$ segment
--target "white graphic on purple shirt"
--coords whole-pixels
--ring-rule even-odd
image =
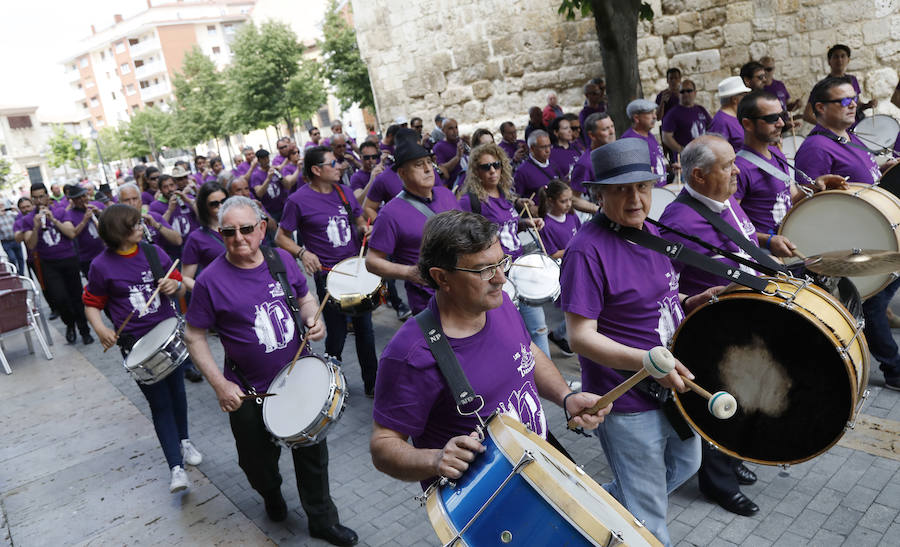
[[[518,221],[516,217],[516,220],[510,220],[500,225],[499,237],[502,247],[510,252],[515,252],[520,248],[521,244],[517,234]]]
[[[535,364],[535,360],[533,352],[523,344],[520,343],[520,351],[513,355],[514,360],[519,360],[520,364],[517,369],[522,377],[524,377],[533,370]]]
[[[772,217],[776,225],[780,225],[785,217],[790,206],[789,202],[789,197],[784,194],[778,194],[776,198],[771,211]]]
[[[326,229],[326,233],[329,241],[335,248],[347,246],[352,238],[352,234],[348,220],[346,216],[330,216]]]
[[[147,306],[147,299],[153,294],[154,290],[152,283],[152,274],[149,272],[142,272],[142,279],[145,283],[129,286],[129,295],[128,299],[132,306],[133,310],[137,312],[139,318],[154,313],[159,309],[160,301],[158,293],[151,302]],[[150,283],[146,282],[148,275]]]
[[[94,239],[98,239],[99,238],[99,234],[97,230],[96,224],[92,221],[88,223],[88,225],[87,230],[89,235]]]
[[[542,407],[536,399],[533,394],[536,391],[530,381],[526,381],[519,390],[515,390],[511,392],[506,406],[502,401],[498,406],[498,410],[517,419],[530,430],[541,437],[545,437],[546,425],[546,421]]]
[[[41,236],[46,246],[51,247],[55,246],[59,244],[61,240],[61,234],[57,231],[55,227],[48,224],[47,228],[43,230]]]
[[[260,344],[265,346],[265,352],[269,353],[284,348],[294,339],[294,322],[281,300],[266,302],[255,306],[254,331]]]

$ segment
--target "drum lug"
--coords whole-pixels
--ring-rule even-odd
[[[866,389],[863,394],[858,405],[858,409],[856,413],[853,417],[851,421],[847,423],[847,428],[851,429],[855,429],[855,425],[858,418],[863,405],[870,394],[870,390]]]
[[[841,349],[841,353],[846,357],[846,355],[849,351],[850,346],[853,344],[860,334],[864,330],[865,322],[864,320],[859,320],[857,323],[857,329],[855,330],[853,335]]]
[[[610,537],[608,541],[605,545],[605,547],[614,547],[625,543],[624,535],[621,532],[612,530],[610,532]]]

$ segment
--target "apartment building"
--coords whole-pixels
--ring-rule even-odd
[[[98,30],[92,25],[92,34],[80,42],[75,53],[63,61],[77,111],[88,116],[93,127],[100,128],[128,120],[135,110],[161,103],[172,97],[174,75],[180,71],[184,54],[196,45],[221,68],[229,64],[232,56],[230,45],[238,28],[249,19],[255,0],[181,0],[154,5],[151,0],[147,0],[147,10],[128,18],[115,14],[112,26]]]

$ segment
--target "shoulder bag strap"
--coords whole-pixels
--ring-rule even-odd
[[[272,247],[266,246],[260,246],[262,252],[271,276],[281,285],[285,298],[290,309],[297,329],[298,335],[305,331],[305,326],[300,316],[300,311],[297,303],[287,279],[285,266],[277,252]]]
[[[427,207],[425,203],[411,196],[403,189],[396,197],[405,201],[411,205],[426,217],[426,219],[431,217],[435,215],[434,211]]]
[[[472,213],[481,214],[482,212],[481,202],[480,201],[475,193],[471,191],[467,193],[470,201],[470,207]]]

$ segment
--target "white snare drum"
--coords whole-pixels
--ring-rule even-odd
[[[850,183],[850,190],[831,190],[818,193],[797,203],[786,215],[778,232],[785,236],[806,256],[827,252],[859,248],[893,251],[900,251],[900,234],[894,227],[900,223],[900,201],[890,193],[878,187],[866,184]],[[893,278],[893,274],[850,277],[856,286],[862,298],[867,299],[883,289]]]
[[[559,283],[560,267],[554,259],[541,253],[534,253],[521,256],[515,260],[508,275],[518,292],[519,300],[525,304],[535,306],[555,300],[559,297],[561,288]]]
[[[877,114],[863,118],[851,131],[857,135],[865,146],[874,154],[881,154],[885,149],[892,150],[895,142],[900,131],[900,125],[893,117],[882,114]]]
[[[375,309],[380,305],[384,288],[383,278],[369,272],[364,265],[365,258],[352,257],[337,263],[327,275],[326,285],[329,296],[329,304],[346,314],[357,315],[369,312]]]
[[[322,441],[330,428],[340,417],[346,403],[347,395],[346,381],[337,363],[329,357],[328,361],[317,355],[307,355],[297,359],[293,371],[288,375],[289,365],[285,366],[272,381],[267,392],[278,395],[265,398],[263,404],[263,417],[265,426],[269,432],[287,447],[312,445]]]
[[[800,147],[804,140],[804,137],[797,135],[792,135],[790,136],[783,136],[781,148],[783,154],[789,161],[793,162],[797,151]]]
[[[518,308],[519,304],[519,300],[518,291],[513,281],[507,277],[507,281],[503,285],[502,289],[507,295],[514,305]]]
[[[188,356],[188,351],[182,337],[183,323],[177,318],[173,317],[164,320],[138,340],[124,360],[123,365],[132,377],[140,383],[148,385],[161,381],[181,365]]]
[[[667,205],[675,201],[677,194],[671,187],[676,185],[673,184],[662,187],[656,187],[652,188],[651,203],[650,213],[647,216],[653,220],[659,220],[663,213]]]

